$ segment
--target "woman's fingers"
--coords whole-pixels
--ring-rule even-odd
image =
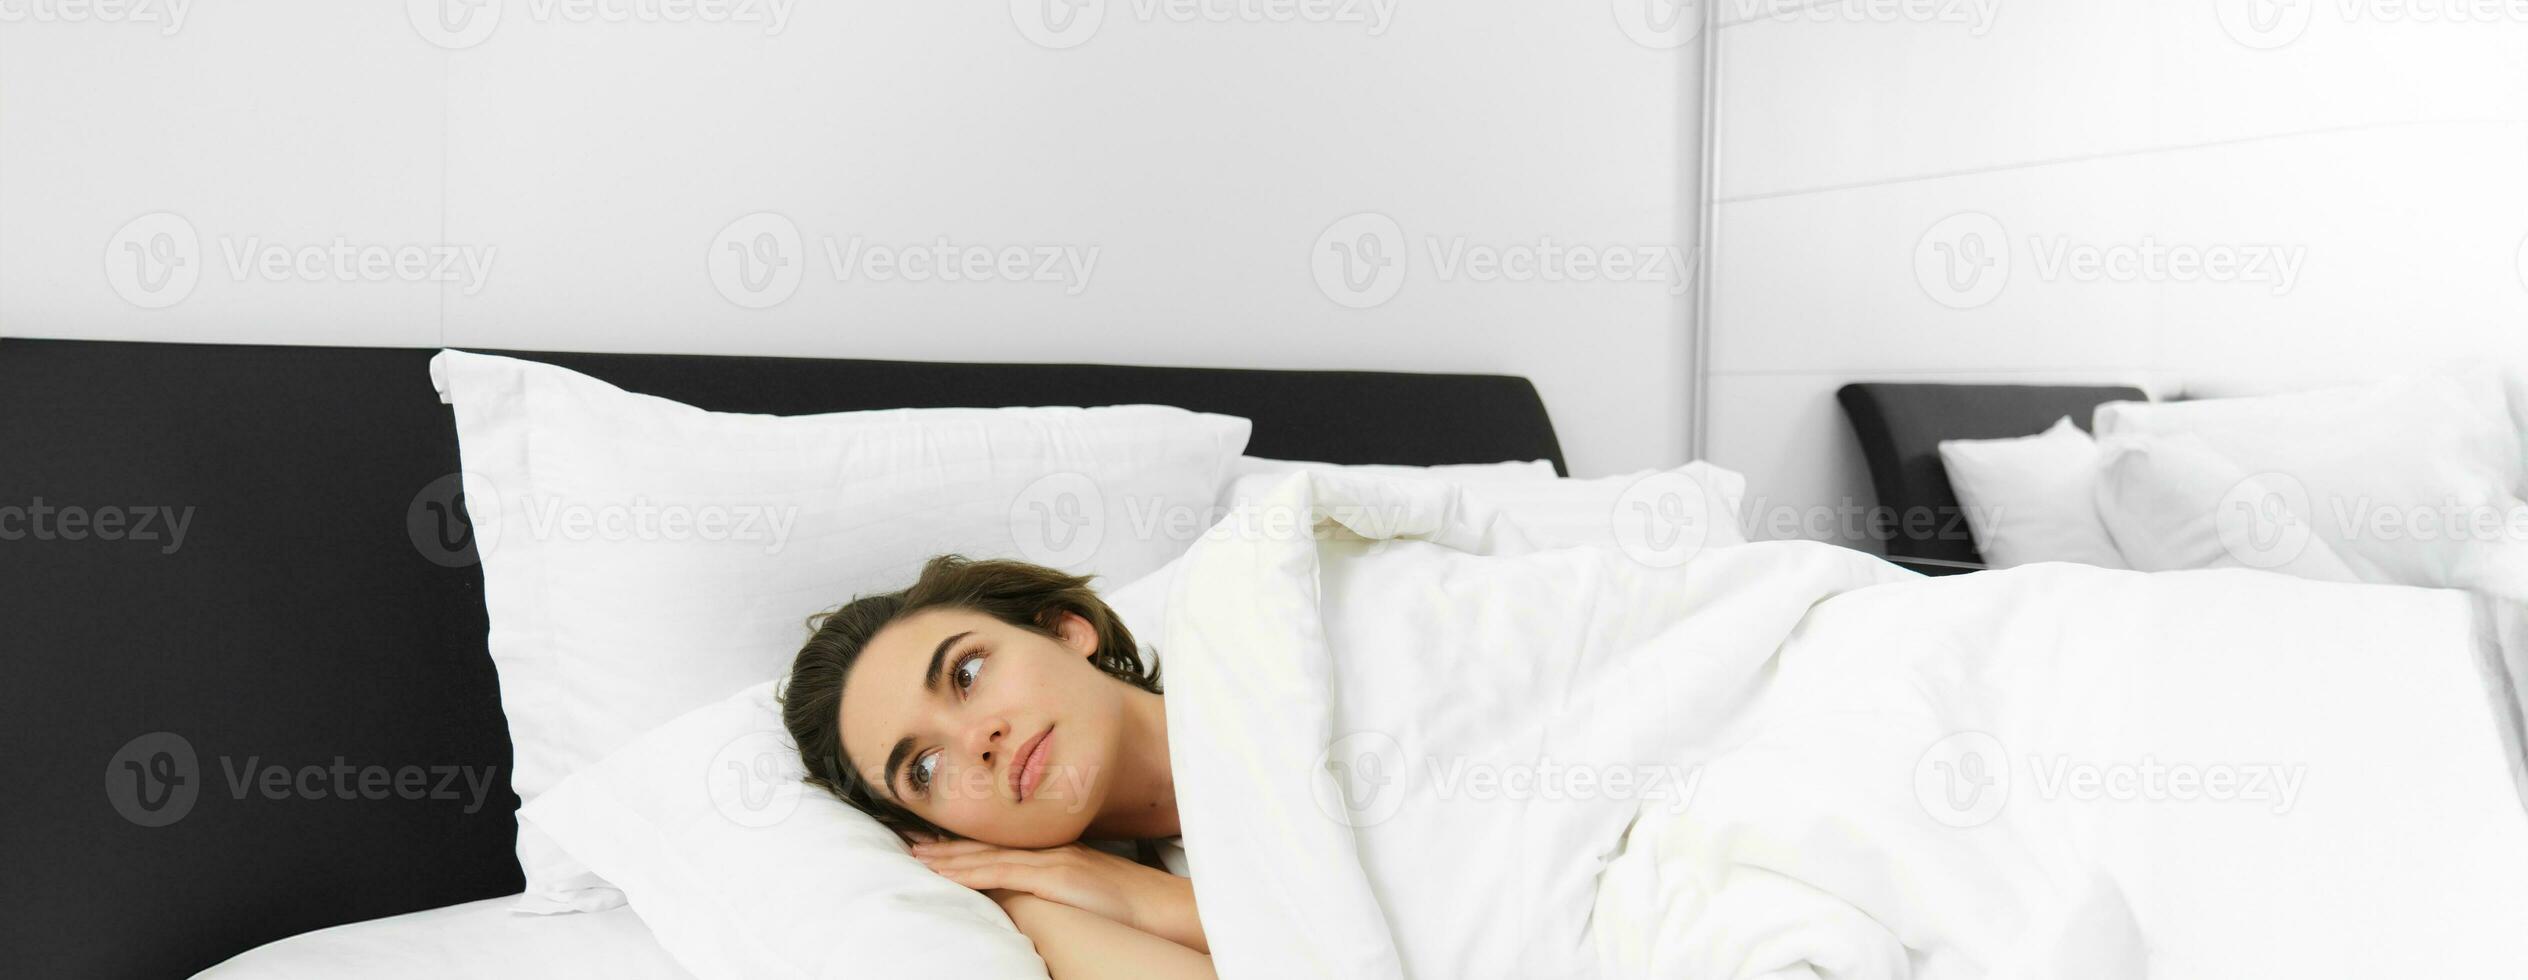
[[[917,855],[947,855],[960,854],[986,850],[1000,850],[1005,849],[984,842],[972,840],[933,840],[913,843],[911,850]]]
[[[1052,890],[1047,869],[1035,866],[992,863],[933,869],[939,874],[966,887],[979,891],[1002,889],[1025,892],[1059,900],[1046,892]]]
[[[922,857],[923,862],[935,870],[952,867],[969,867],[987,864],[1009,864],[1033,867],[1053,867],[1068,863],[1056,856],[1026,851],[979,851],[955,855]]]

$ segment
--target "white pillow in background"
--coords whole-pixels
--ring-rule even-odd
[[[1146,532],[1137,514],[1208,511],[1250,431],[1247,420],[1160,407],[897,410],[788,417],[717,413],[623,390],[558,366],[449,350],[432,360],[432,378],[456,417],[467,497],[483,565],[490,644],[515,752],[512,786],[528,804],[575,769],[595,762],[649,728],[784,670],[806,635],[805,617],[864,593],[903,588],[934,554],[1015,557],[1129,583],[1189,547],[1200,525],[1178,537]],[[546,912],[612,907],[622,898],[534,829],[522,826],[518,848],[527,888],[520,910]]]
[[[2039,435],[1999,439],[1941,441],[1938,450],[1952,487],[1961,504],[1979,552],[1991,567],[2004,568],[2039,562],[2071,562],[2118,569],[2129,567],[2099,516],[2093,487],[2099,456],[2095,441],[2067,415]]]
[[[2316,580],[2353,582],[2362,580],[2307,521],[2305,498],[2287,492],[2287,487],[2243,472],[2193,436],[2151,437],[2122,436],[2109,439],[2099,449],[2094,511],[2131,568],[2142,572],[2244,566]]]
[[[2528,505],[2515,494],[2524,470],[2501,373],[2487,367],[2404,376],[2373,384],[2272,396],[2165,403],[2114,402],[2099,407],[2094,424],[2101,440],[2195,436],[2203,447],[2273,493],[2308,502],[2298,515],[2361,581],[2476,590],[2528,601],[2528,542],[2517,539],[2528,526]]]

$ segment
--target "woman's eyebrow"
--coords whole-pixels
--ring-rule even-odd
[[[930,658],[925,672],[924,683],[925,690],[934,693],[938,690],[945,655],[957,642],[970,635],[972,631],[965,631],[947,637],[938,644]]]

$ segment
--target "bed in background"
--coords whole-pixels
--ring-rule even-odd
[[[1,856],[19,901],[0,928],[12,975],[180,977],[268,941],[327,926],[511,895],[520,889],[508,737],[487,642],[483,582],[449,477],[459,469],[454,428],[427,375],[433,350],[195,345],[6,339],[0,355],[0,505],[185,516],[180,539],[166,518],[104,534],[9,541],[0,574],[0,616],[11,642],[0,666],[0,712],[19,757]],[[1439,464],[1563,458],[1542,402],[1525,379],[1495,376],[591,354],[522,353],[638,391],[717,411],[798,414],[896,407],[1165,404],[1253,419],[1249,454],[1337,463]],[[335,765],[418,769],[449,792],[341,800],[320,772]],[[260,772],[316,769],[323,798],[292,786],[267,799]],[[497,773],[479,796],[438,774]]]

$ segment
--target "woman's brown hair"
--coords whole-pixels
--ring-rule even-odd
[[[839,711],[846,676],[869,641],[885,627],[915,613],[936,608],[959,608],[987,615],[1007,624],[1054,637],[1062,613],[1076,614],[1092,628],[1099,642],[1091,665],[1125,683],[1157,694],[1162,690],[1155,664],[1145,667],[1132,635],[1112,609],[1089,588],[1090,578],[1014,560],[976,560],[945,554],[927,562],[910,588],[862,597],[808,619],[811,635],[796,657],[780,694],[785,727],[798,748],[810,782],[899,832],[954,837],[874,791],[861,777],[842,748]]]

